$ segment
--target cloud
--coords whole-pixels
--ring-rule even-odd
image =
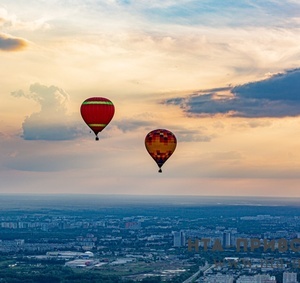
[[[282,100],[289,101],[300,101],[300,95],[299,91],[300,87],[300,69],[294,69],[288,71],[284,73],[277,74],[268,79],[261,81],[248,83],[240,86],[237,86],[232,89],[232,93],[236,94],[239,97],[247,98],[252,99],[264,99],[274,101]]]
[[[18,51],[23,49],[27,46],[27,42],[24,39],[20,38],[10,37],[6,35],[2,34],[0,34],[0,50],[5,51]]]
[[[37,101],[41,108],[40,112],[34,113],[27,117],[26,118],[23,123],[23,138],[26,140],[69,140],[74,139],[80,135],[83,130],[81,126],[76,121],[77,116],[67,114],[67,103],[69,99],[69,95],[61,88],[54,86],[48,87],[37,83],[30,86],[30,93],[26,94],[22,89],[11,93],[12,96],[17,97],[23,97]]]
[[[271,121],[267,120],[260,120],[254,119],[256,120],[250,120],[244,121],[240,123],[231,125],[235,128],[241,128],[239,129],[246,128],[257,128],[268,127],[272,126],[272,125]]]
[[[176,135],[178,142],[209,142],[216,136],[212,135],[207,135],[205,134],[201,131],[197,129],[198,130],[187,129],[179,127],[175,128],[173,127],[172,129],[174,128],[174,134]]]
[[[243,117],[252,118],[273,117],[300,116],[300,69],[294,69],[273,76],[265,80],[254,82],[232,87],[230,95],[221,95],[221,93],[215,92],[206,93],[198,92],[193,94],[186,98],[175,98],[167,100],[163,103],[178,105],[189,115],[193,115],[208,116],[221,114],[231,117]]]
[[[213,160],[213,162],[219,161],[217,162],[227,161],[225,162],[232,161],[238,161],[242,159],[243,157],[241,153],[236,151],[228,151],[224,152],[211,152],[203,155],[203,159],[206,160]]]
[[[19,51],[23,49],[28,45],[26,41],[24,39],[12,36],[4,33],[0,33],[0,50],[5,51]],[[0,27],[1,29],[6,28],[11,26],[13,20],[9,18],[8,14],[6,10],[0,7]]]
[[[0,7],[0,27],[7,30],[12,31],[22,30],[23,31],[28,31],[47,30],[51,28],[50,24],[46,22],[51,19],[47,17],[43,17],[40,13],[35,16],[31,15],[27,17],[28,19],[29,20],[24,20],[20,19],[17,15],[9,12],[5,9]],[[25,11],[29,14],[31,12],[28,10]],[[23,7],[23,10],[27,9],[27,7]]]
[[[5,20],[4,18],[0,17],[0,27],[4,25],[6,21]]]
[[[220,1],[216,0],[204,1],[189,0],[171,1],[116,1],[121,5],[133,8],[148,17],[154,21],[158,21],[162,23],[167,22],[176,22],[185,25],[189,25],[193,24],[211,26],[219,26],[225,24],[231,26],[268,26],[272,25],[283,26],[287,24],[291,19],[299,17],[299,3],[292,1],[278,1],[274,0],[258,1]],[[240,17],[232,17],[233,14],[238,14]],[[286,21],[278,21],[284,17]]]
[[[147,128],[154,124],[152,123],[154,122],[133,118],[124,118],[124,119],[114,122],[114,125],[116,125],[118,129],[119,129],[124,132],[133,131],[140,128]]]
[[[75,154],[65,153],[61,152],[61,148],[58,146],[56,149],[60,152],[49,152],[49,147],[45,144],[38,147],[38,145],[34,143],[33,148],[35,145],[35,154],[32,154],[32,146],[27,154],[24,149],[14,154],[15,156],[6,157],[4,164],[7,169],[11,169],[20,171],[37,172],[55,172],[67,170],[71,170],[83,168],[86,166],[86,161],[83,162],[83,156],[79,154]],[[44,152],[41,151],[44,150]]]
[[[1,139],[5,137],[4,133],[0,132],[0,142],[1,140]]]

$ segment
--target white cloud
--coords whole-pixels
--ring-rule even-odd
[[[83,127],[78,122],[78,115],[71,115],[67,113],[67,104],[69,96],[64,90],[55,86],[48,87],[37,83],[30,86],[30,92],[27,94],[21,90],[10,93],[17,98],[24,97],[36,101],[41,107],[40,112],[34,113],[27,117],[25,119],[23,123],[23,138],[26,140],[54,140],[52,141],[74,139],[80,135],[83,131]]]
[[[16,14],[9,13],[9,11],[5,9],[0,7],[0,27],[4,30],[12,32],[19,31],[25,31],[23,30],[29,31],[46,30],[51,28],[50,24],[47,22],[49,19],[45,17],[40,16],[33,20],[23,20],[19,18]]]

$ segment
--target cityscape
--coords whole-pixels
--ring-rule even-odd
[[[46,197],[37,196],[30,210],[30,198],[19,202],[10,203],[15,197],[6,196],[6,204],[1,208],[0,227],[0,247],[2,272],[29,273],[34,269],[42,270],[50,267],[58,267],[81,276],[104,276],[94,282],[171,282],[246,283],[250,282],[271,283],[294,283],[299,281],[300,267],[300,207],[288,203],[272,205],[272,200],[268,205],[254,204],[250,205],[240,204],[220,203],[212,198],[205,205],[205,198],[191,198],[190,204],[182,197],[159,200],[155,203],[155,198],[151,198],[147,206],[147,198],[138,197],[134,199],[127,197],[125,202],[112,197],[85,197],[81,203],[79,198],[51,196],[47,205]],[[7,280],[0,274],[1,282],[16,282]],[[65,282],[53,277],[51,282]],[[90,198],[91,204],[87,205]],[[5,208],[11,205],[11,209]]]
[[[300,283],[300,152],[299,148],[300,104],[300,0],[200,0],[0,0],[0,97],[0,283],[257,283]]]

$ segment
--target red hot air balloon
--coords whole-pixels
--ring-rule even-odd
[[[161,168],[168,158],[172,155],[175,150],[177,143],[177,141],[175,135],[171,132],[165,129],[158,129],[152,131],[148,133],[145,139],[145,145],[148,152],[153,159],[154,159],[157,164],[159,168],[159,173],[163,172],[162,171]]]
[[[109,99],[101,97],[93,97],[85,100],[82,104],[80,109],[82,118],[95,134],[96,136],[96,140],[99,140],[98,135],[98,133],[102,131],[109,123],[113,117],[114,115],[115,109],[113,104]]]

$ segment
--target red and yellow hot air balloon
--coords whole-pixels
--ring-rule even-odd
[[[175,135],[171,132],[165,129],[157,129],[148,133],[145,139],[145,145],[147,150],[150,155],[155,161],[157,164],[159,168],[159,173],[163,172],[162,171],[161,168],[168,158],[172,155],[175,150],[177,143],[177,141]]]
[[[115,109],[113,104],[109,99],[101,97],[93,97],[85,100],[82,104],[80,109],[81,115],[86,124],[88,125],[95,134],[96,136],[95,140],[99,140],[98,135],[98,133],[102,131],[109,123],[112,119],[114,115]]]

